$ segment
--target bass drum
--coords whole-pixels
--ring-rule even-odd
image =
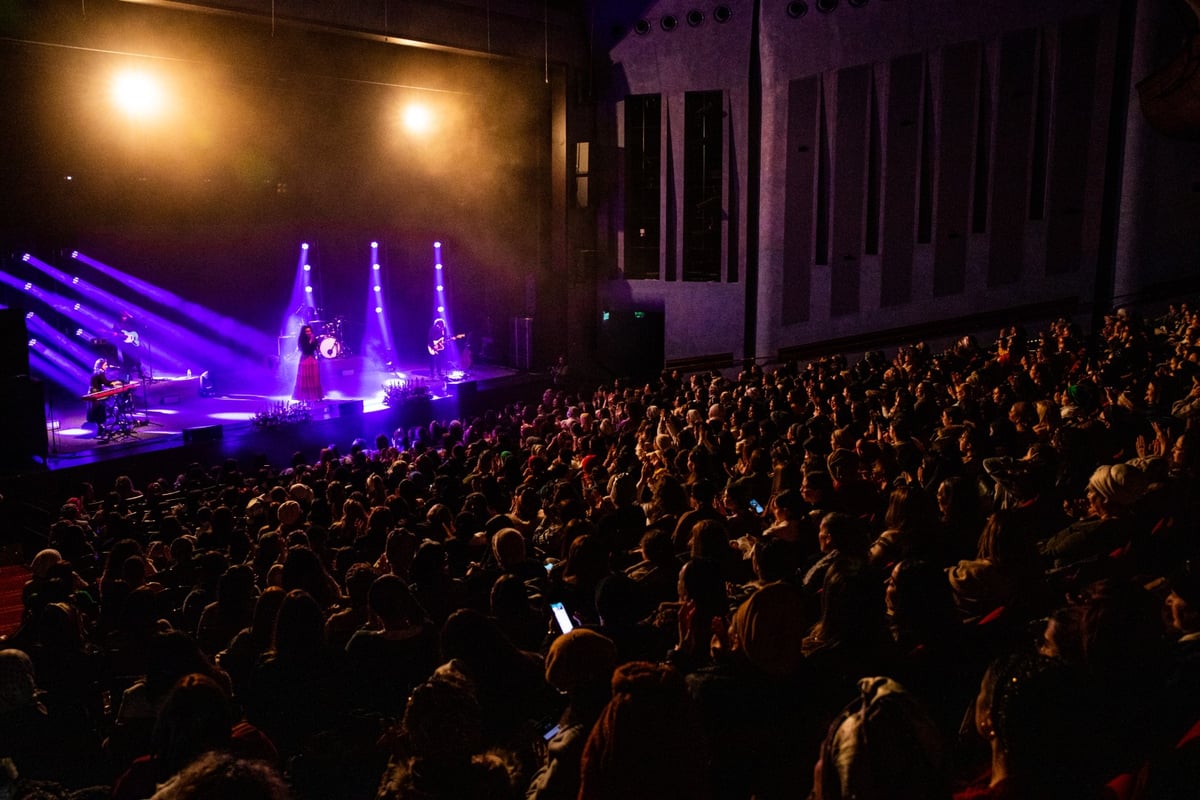
[[[322,357],[330,359],[339,357],[341,351],[341,347],[339,342],[334,336],[324,336],[319,339],[318,344],[319,353]]]

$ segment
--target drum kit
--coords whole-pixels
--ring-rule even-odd
[[[345,317],[340,315],[327,322],[319,319],[312,319],[308,323],[312,328],[317,341],[319,354],[323,358],[330,359],[348,356],[352,354],[346,342],[345,329]]]

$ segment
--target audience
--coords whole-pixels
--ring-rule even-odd
[[[886,357],[881,351],[723,374],[667,372],[643,386],[620,380],[586,391],[551,386],[541,397],[461,420],[437,421],[280,464],[193,466],[174,477],[129,469],[110,487],[73,486],[47,513],[19,628],[0,642],[0,787],[14,794],[93,788],[112,797],[649,798],[1024,798],[1103,798],[1135,783],[1162,797],[1200,796],[1200,775],[1185,765],[1200,731],[1200,536],[1200,312],[1178,304],[1153,321],[1117,311],[1089,336],[1062,319],[1034,337],[1006,327],[989,348],[966,336],[941,353],[919,342]],[[576,630],[564,634],[549,605],[561,602]]]

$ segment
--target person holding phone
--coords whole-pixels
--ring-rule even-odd
[[[567,695],[568,704],[562,715],[543,735],[545,746],[542,764],[531,780],[526,797],[532,800],[554,800],[577,797],[579,788],[582,753],[590,731],[611,697],[611,681],[617,658],[616,646],[610,639],[591,630],[580,628],[558,637],[551,645],[546,658],[546,679],[549,684]]]

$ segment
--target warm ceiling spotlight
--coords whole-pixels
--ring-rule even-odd
[[[426,134],[433,128],[433,112],[426,106],[419,103],[411,103],[404,109],[403,116],[404,125],[409,132],[416,134]]]
[[[704,20],[704,16],[703,12],[697,9],[693,9],[687,13],[686,18],[687,23],[692,27],[696,27],[702,24]]]
[[[806,15],[808,11],[808,4],[802,0],[794,0],[793,2],[789,2],[786,8],[788,16],[795,19],[799,19]]]
[[[155,117],[163,111],[165,104],[165,95],[162,85],[156,77],[142,71],[128,70],[119,73],[115,76],[112,87],[113,99],[118,108],[131,117],[145,119]]]
[[[714,20],[719,23],[724,23],[730,20],[732,16],[732,11],[730,7],[726,5],[719,5],[714,9],[713,16]]]
[[[634,26],[634,31],[639,35],[647,35],[651,30],[651,25],[649,21],[645,19],[639,19]]]
[[[675,30],[678,25],[678,18],[673,15],[666,15],[660,21],[660,26],[664,31],[669,32]]]
[[[818,11],[824,13],[829,13],[835,10],[838,4],[838,0],[816,0],[816,6]]]

